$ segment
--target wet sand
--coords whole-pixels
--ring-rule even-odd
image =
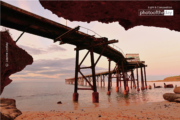
[[[171,102],[165,101],[161,102],[149,103],[139,105],[127,106],[116,107],[100,108],[83,108],[78,110],[68,111],[51,111],[43,112],[39,111],[33,112],[32,111],[28,112],[29,111],[24,112],[22,111],[23,114],[17,117],[15,120],[77,120],[75,119],[82,120],[97,120],[95,119],[102,120],[144,120],[148,119],[153,120],[179,120],[180,118],[180,112],[179,114],[180,108],[180,103]]]

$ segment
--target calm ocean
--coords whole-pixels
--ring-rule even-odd
[[[64,80],[61,82],[13,82],[5,88],[1,96],[1,97],[8,98],[12,98],[16,100],[16,104],[18,109],[22,111],[47,111],[54,110],[59,111],[79,109],[83,108],[96,107],[105,108],[109,106],[119,107],[122,106],[128,105],[141,104],[145,103],[150,104],[151,102],[155,102],[164,101],[163,97],[161,96],[165,93],[172,93],[174,88],[156,88],[155,90],[153,86],[151,90],[146,90],[138,92],[134,89],[130,89],[130,91],[129,95],[125,97],[123,94],[123,87],[121,87],[120,91],[118,94],[115,90],[116,81],[113,81],[113,86],[111,90],[111,95],[109,96],[106,95],[107,89],[107,84],[106,82],[106,87],[98,87],[99,97],[99,103],[92,103],[92,91],[88,90],[82,91],[84,90],[78,90],[79,96],[79,100],[77,104],[72,101],[72,97],[74,89],[74,85],[65,84]],[[171,84],[180,86],[180,82],[166,82],[166,84]],[[156,82],[156,85],[160,85],[163,86],[163,82]],[[147,82],[148,85],[154,85],[153,84],[153,82]],[[58,100],[62,102],[62,104],[57,104]]]

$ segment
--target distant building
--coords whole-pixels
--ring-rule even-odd
[[[133,58],[135,59],[126,60],[129,62],[136,61],[140,61],[139,54],[126,54],[125,58]]]

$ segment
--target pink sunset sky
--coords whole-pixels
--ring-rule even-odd
[[[180,75],[180,32],[170,30],[166,28],[151,27],[143,26],[137,26],[126,31],[123,27],[116,22],[106,24],[95,21],[90,23],[74,21],[75,22],[71,22],[67,20],[67,26],[73,28],[77,26],[85,27],[94,31],[103,37],[106,37],[110,40],[115,39],[120,41],[114,45],[118,46],[125,54],[130,53],[139,53],[140,57],[140,60],[145,61],[146,65],[149,65],[146,69],[147,76],[147,80],[161,80],[167,77]],[[25,33],[20,39],[17,43],[18,46],[24,49],[33,57],[34,61],[32,65],[28,65],[23,71],[17,73],[10,76],[11,79],[15,81],[30,81],[34,80],[39,81],[64,81],[65,78],[70,78],[74,77],[75,63],[75,52],[74,50],[75,46],[66,44],[64,45],[59,45],[59,42],[53,43],[54,42],[50,39],[45,38],[27,33]],[[54,21],[64,25],[66,25],[66,19],[58,17],[50,11],[42,7],[38,0],[26,0],[28,1],[20,0],[3,0],[4,2],[33,13]],[[107,71],[108,69],[108,61],[106,57],[102,57],[97,65],[96,72]],[[23,32],[8,28],[14,41]],[[80,51],[80,59],[82,59],[86,52],[86,50]],[[90,59],[86,59],[83,65],[87,66],[90,65]],[[87,33],[87,29],[80,28],[80,31]],[[93,35],[95,34],[92,32],[88,31],[88,34]],[[95,60],[99,56],[95,53]],[[1,31],[5,26],[0,26]],[[83,71],[88,74],[90,71]],[[111,67],[114,68],[114,62]]]

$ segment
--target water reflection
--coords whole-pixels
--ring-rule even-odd
[[[146,90],[137,92],[137,90],[133,88],[129,90],[129,94],[125,97],[123,93],[124,89],[123,86],[119,87],[119,92],[116,92],[115,85],[116,87],[116,82],[113,82],[110,96],[107,95],[107,87],[98,87],[97,90],[99,93],[99,103],[92,103],[92,91],[78,91],[79,95],[79,101],[77,102],[72,102],[72,97],[74,89],[74,85],[67,85],[63,83],[23,83],[13,84],[13,83],[6,87],[6,88],[1,96],[1,97],[10,98],[16,99],[16,101],[18,109],[23,110],[31,111],[44,110],[71,110],[75,109],[75,110],[79,109],[83,107],[99,107],[104,108],[110,106],[118,107],[123,106],[153,102],[164,101],[163,97],[161,96],[165,93],[172,93],[174,88],[156,88],[155,90],[153,86],[152,89],[150,89]],[[172,83],[167,83],[179,86],[180,86],[180,82],[170,82]],[[159,86],[163,86],[164,82],[157,82],[156,85]],[[154,82],[148,82],[147,84],[152,86]],[[57,101],[61,101],[63,104],[59,105],[58,106]]]
[[[74,110],[77,110],[79,107],[79,103],[77,102],[72,101],[72,102],[74,106]]]
[[[94,107],[99,107],[99,103],[93,103],[94,105]]]

